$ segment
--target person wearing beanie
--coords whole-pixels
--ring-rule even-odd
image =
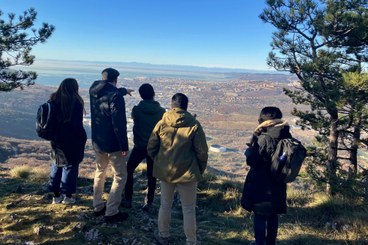
[[[271,171],[272,156],[276,149],[277,142],[281,139],[287,138],[291,138],[290,129],[286,121],[282,120],[282,113],[279,108],[270,106],[262,109],[258,120],[259,124],[254,131],[251,137],[250,143],[246,143],[248,147],[245,152],[246,157],[246,161],[250,168],[245,180],[243,190],[241,201],[242,207],[248,211],[254,212],[254,223],[255,244],[264,244],[271,245],[276,243],[278,227],[278,214],[286,213],[287,208],[286,199],[286,183],[278,182],[272,178]]]
[[[156,178],[153,177],[153,159],[147,155],[147,143],[152,131],[156,124],[162,117],[165,111],[165,109],[160,106],[159,102],[154,100],[155,93],[152,85],[145,83],[140,86],[139,93],[142,99],[137,105],[132,108],[131,116],[134,122],[133,130],[134,142],[134,147],[129,157],[127,165],[127,173],[128,171],[127,181],[125,187],[124,198],[121,205],[127,208],[132,208],[133,184],[133,174],[137,166],[146,158],[147,170],[147,192],[142,209],[147,212],[153,202],[156,185]]]
[[[128,150],[127,126],[124,95],[129,94],[134,91],[122,88],[118,89],[117,84],[119,73],[116,69],[111,68],[107,68],[102,71],[102,80],[95,81],[90,88],[89,92],[90,96],[91,125],[92,135],[92,142],[96,157],[96,168],[93,189],[93,202],[94,212],[96,216],[103,215],[106,223],[113,223],[123,221],[128,218],[128,213],[119,213],[119,208],[123,191],[127,176],[126,161]],[[110,163],[114,177],[107,201],[106,203],[102,198],[106,177],[107,168]]]

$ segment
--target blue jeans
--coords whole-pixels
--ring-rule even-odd
[[[49,190],[52,192],[56,193],[60,193],[60,192],[69,196],[76,192],[77,179],[78,177],[79,163],[74,163],[74,164],[63,167],[58,167],[53,163],[52,162],[51,167],[49,185]]]
[[[272,245],[276,244],[276,240],[278,227],[278,215],[267,216],[259,215],[255,214],[254,219],[254,229],[256,244],[259,245]]]

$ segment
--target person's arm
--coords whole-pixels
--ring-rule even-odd
[[[136,114],[135,110],[136,112],[136,106],[133,106],[132,110],[131,111],[131,117],[134,121],[135,117],[135,112]]]
[[[118,88],[118,90],[123,96],[127,95],[127,94],[131,96],[132,94],[130,93],[134,92],[134,90],[121,87],[122,88]]]
[[[262,161],[262,162],[267,163],[271,162],[273,152],[275,151],[274,145],[272,141],[274,140],[269,136],[267,135],[261,135],[258,140],[259,148],[259,154]]]
[[[206,137],[202,127],[198,122],[198,127],[194,136],[193,141],[194,148],[196,156],[197,157],[200,171],[201,174],[203,174],[207,166],[208,158],[208,146],[206,141]]]
[[[121,149],[123,151],[128,151],[128,143],[127,132],[126,123],[127,125],[126,119],[125,102],[122,94],[121,93],[117,93],[112,96],[110,107],[112,123],[113,128]]]
[[[76,101],[72,112],[71,124],[73,132],[77,135],[76,136],[86,140],[87,136],[83,126],[83,113],[84,113],[82,104],[78,101]]]
[[[256,167],[260,160],[259,146],[256,138],[255,141],[246,149],[245,153],[244,153],[246,157],[246,161],[247,165],[251,166],[252,167]]]

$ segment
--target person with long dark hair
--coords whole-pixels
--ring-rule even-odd
[[[83,126],[84,102],[78,92],[79,88],[77,80],[73,78],[66,78],[61,83],[56,92],[50,95],[50,101],[53,102],[56,107],[57,123],[55,139],[51,141],[53,164],[52,162],[50,175],[49,188],[54,194],[52,202],[54,204],[60,203],[71,204],[75,203],[75,199],[72,195],[76,192],[77,180],[79,167],[79,163],[83,160],[85,144],[87,139],[86,133]]]

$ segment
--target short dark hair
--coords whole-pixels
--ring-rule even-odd
[[[111,82],[115,81],[120,74],[116,69],[112,68],[107,68],[102,71],[102,79]]]
[[[258,120],[260,124],[261,123],[268,120],[279,119],[281,119],[283,115],[282,114],[281,110],[277,107],[268,106],[270,107],[268,107],[264,107],[261,111],[261,112]]]
[[[179,108],[185,110],[187,110],[188,104],[188,97],[184,94],[180,93],[176,93],[172,98],[172,107],[175,108]]]
[[[142,99],[145,100],[152,100],[154,98],[155,94],[154,90],[152,86],[153,85],[147,84],[149,83],[146,83],[142,84],[139,88],[139,93]]]

